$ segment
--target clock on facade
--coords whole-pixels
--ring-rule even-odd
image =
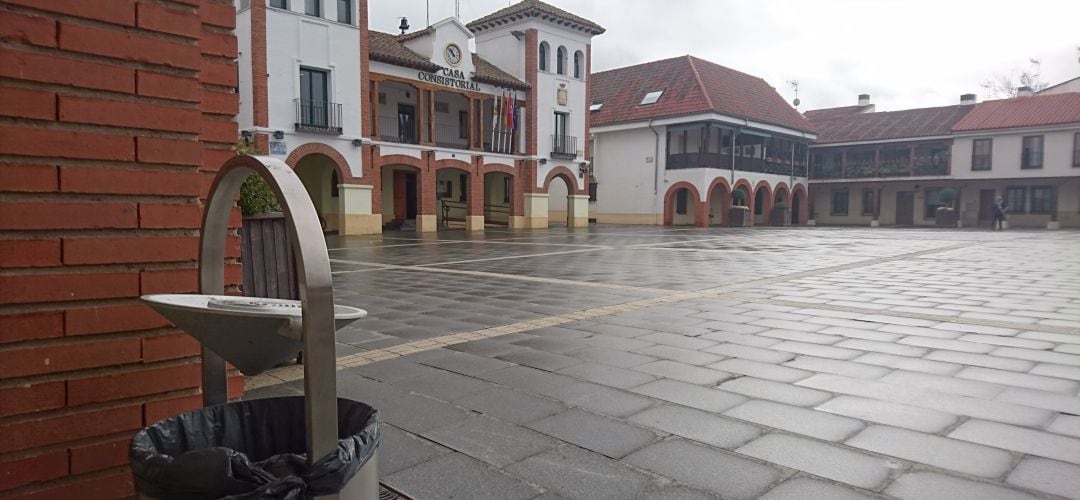
[[[445,53],[445,58],[448,63],[453,66],[457,66],[461,63],[462,55],[462,50],[457,44],[453,43],[446,44]]]

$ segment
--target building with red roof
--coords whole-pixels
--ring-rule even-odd
[[[816,138],[815,126],[782,98],[772,86],[760,78],[691,56],[681,56],[592,74],[590,118],[593,144],[593,176],[591,216],[602,223],[697,225],[747,224],[806,223],[806,176],[808,144]],[[744,208],[732,209],[734,191],[741,191]],[[781,201],[789,209],[771,210]]]

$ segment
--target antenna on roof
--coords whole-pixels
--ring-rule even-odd
[[[799,82],[796,80],[792,80],[787,82],[787,83],[793,87],[795,93],[795,97],[793,101],[793,105],[797,108],[801,103],[800,99],[798,98]]]
[[[430,19],[430,0],[426,0],[426,22],[425,26],[431,26]]]
[[[455,0],[454,4],[455,10],[455,18],[460,20],[460,0]]]

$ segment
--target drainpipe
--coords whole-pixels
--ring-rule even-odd
[[[659,167],[659,141],[660,135],[657,130],[653,126],[654,119],[650,118],[648,124],[649,129],[653,132],[655,137],[654,144],[654,154],[653,158],[654,166],[654,185],[653,208],[654,217],[657,212]]]

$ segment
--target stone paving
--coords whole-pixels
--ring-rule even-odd
[[[407,233],[330,239],[337,302],[366,308],[371,316],[338,333],[339,394],[375,405],[383,416],[380,479],[414,498],[563,498],[662,499],[729,498],[1080,499],[1080,232],[1005,232],[867,228],[713,229],[595,226],[587,230],[445,232],[423,237]],[[293,366],[248,379],[248,398],[301,393],[300,368]]]

